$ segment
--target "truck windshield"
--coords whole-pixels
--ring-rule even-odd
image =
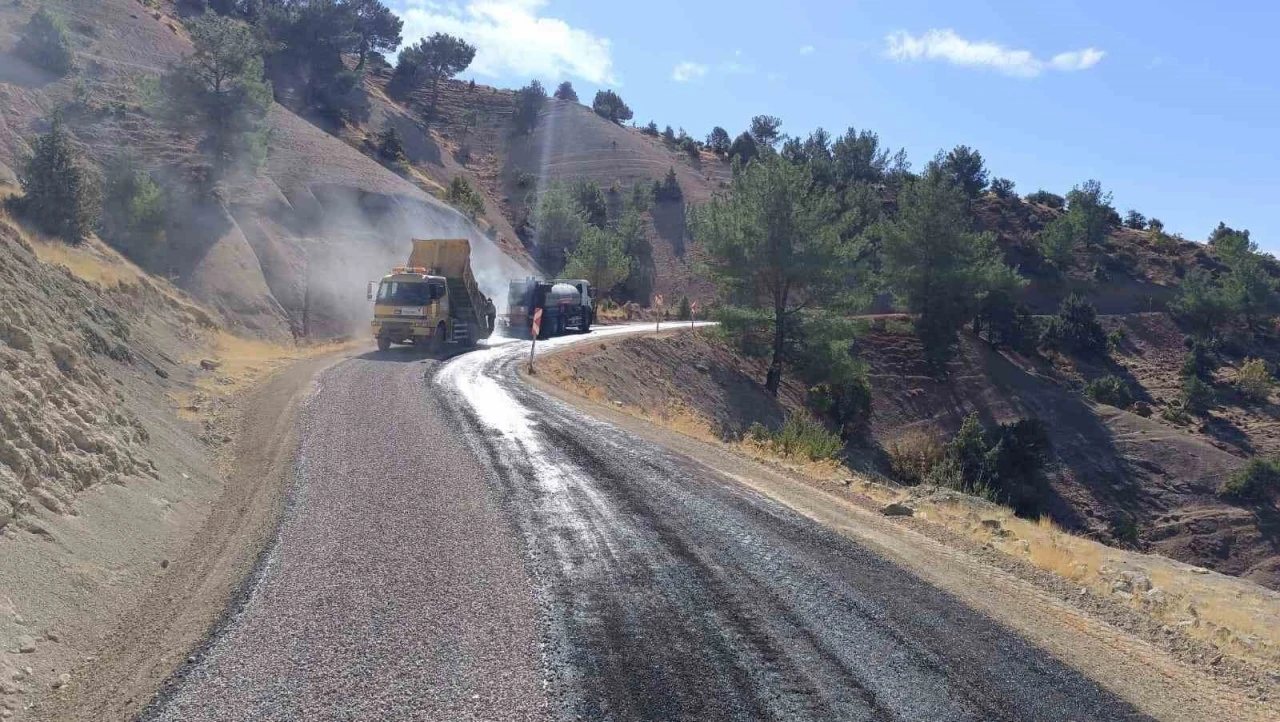
[[[402,305],[427,305],[444,294],[442,288],[433,294],[434,284],[419,282],[413,283],[388,281],[380,283],[377,300],[386,303]]]

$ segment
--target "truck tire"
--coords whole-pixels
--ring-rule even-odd
[[[377,338],[377,347],[379,351],[386,351],[390,349],[391,343],[389,338],[383,335],[379,335]]]
[[[581,324],[580,325],[580,333],[584,334],[589,333],[592,319],[590,311],[584,311]]]
[[[447,324],[442,320],[437,326],[435,333],[432,338],[431,348],[436,351],[442,351],[446,341],[445,337],[447,333]]]

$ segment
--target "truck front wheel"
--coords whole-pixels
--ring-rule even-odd
[[[390,348],[391,344],[390,340],[387,336],[383,335],[379,335],[377,338],[377,347],[379,351],[386,351]]]
[[[432,348],[437,351],[443,350],[446,339],[447,331],[447,324],[442,320],[438,325],[432,340]]]

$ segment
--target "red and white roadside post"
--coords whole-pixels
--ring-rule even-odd
[[[533,315],[533,319],[531,329],[531,347],[528,371],[534,374],[534,362],[537,336],[540,334],[540,329],[543,312],[543,308],[535,308]]]
[[[654,294],[654,304],[657,308],[658,312],[656,315],[656,326],[655,331],[660,333],[660,325],[662,317],[662,309],[664,301],[662,294]]]
[[[695,300],[690,303],[690,318],[691,330],[695,329],[694,328],[694,321],[696,317],[696,313],[698,308],[698,302]]]

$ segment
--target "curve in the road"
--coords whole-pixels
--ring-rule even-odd
[[[396,351],[353,359],[325,373],[305,415],[296,488],[270,557],[243,608],[148,713],[154,720],[313,719],[924,720],[1141,720],[1139,712],[1030,643],[868,550],[715,473],[525,387],[514,373],[529,351],[525,342],[471,352],[442,364]],[[538,343],[543,349],[573,342],[573,337]],[[586,338],[628,330],[601,329]]]

